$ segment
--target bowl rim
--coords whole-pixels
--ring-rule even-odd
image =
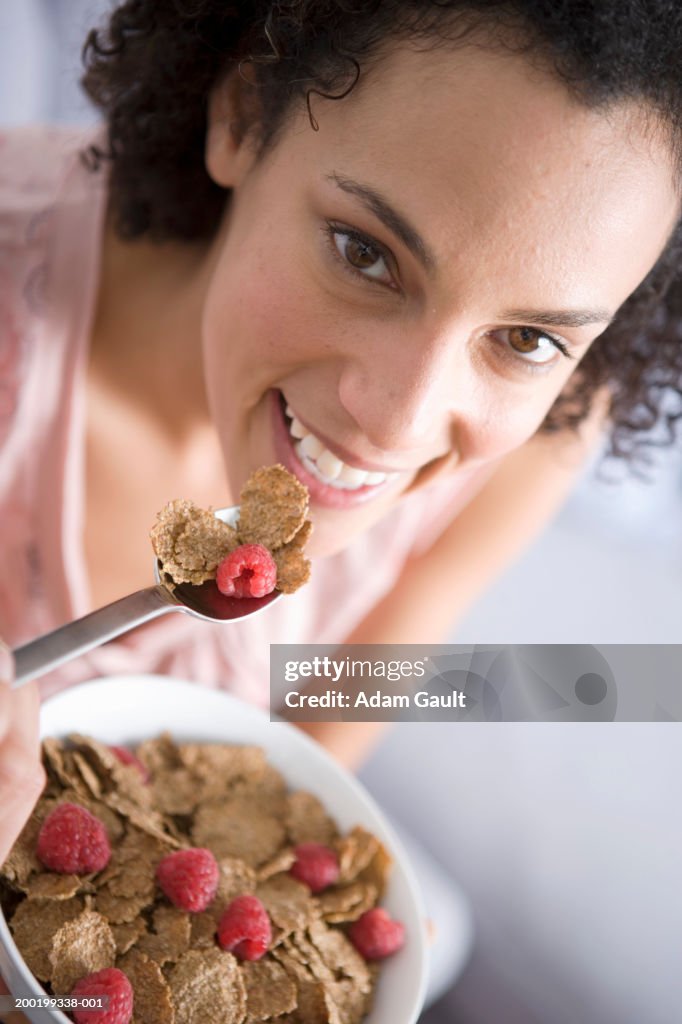
[[[164,697],[169,697],[171,689],[186,696],[189,687],[195,696],[198,690],[211,701],[217,698],[228,707],[238,708],[241,718],[252,726],[271,725],[291,736],[293,744],[299,744],[309,758],[325,766],[358,804],[374,821],[370,827],[390,851],[393,861],[392,872],[401,875],[408,901],[412,903],[413,920],[410,926],[410,957],[416,964],[417,983],[410,1002],[405,1007],[404,1024],[413,1024],[422,1010],[427,981],[427,950],[428,944],[426,914],[419,886],[407,854],[396,832],[375,800],[358,780],[317,742],[287,721],[241,699],[226,691],[172,676],[144,673],[131,673],[94,678],[61,690],[44,700],[40,710],[40,739],[56,734],[45,722],[44,708],[50,712],[61,704],[69,704],[84,694],[110,687],[116,689],[119,696],[131,689],[131,697],[142,684],[149,689],[163,689]],[[14,970],[18,972],[25,986],[38,997],[47,993],[28,967],[15,943],[6,918],[0,905],[0,941]],[[73,1024],[62,1011],[42,1009],[42,1021],[47,1011],[56,1024]],[[175,729],[181,740],[191,742],[192,728],[183,734],[182,729]],[[139,742],[149,734],[149,730],[142,730],[127,742]],[[230,742],[217,727],[215,742]],[[259,742],[236,738],[234,742]],[[197,742],[212,742],[205,738]],[[286,776],[286,769],[278,768]],[[300,784],[290,784],[300,789]]]

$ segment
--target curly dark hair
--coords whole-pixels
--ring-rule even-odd
[[[251,132],[261,153],[274,144],[295,105],[306,102],[313,129],[315,95],[341,99],[349,93],[370,61],[379,59],[388,39],[406,39],[424,48],[461,43],[474,32],[487,43],[516,51],[554,71],[581,103],[603,108],[626,98],[644,103],[668,130],[673,156],[682,164],[682,6],[675,0],[302,0],[127,0],[114,11],[105,30],[90,32],[84,48],[84,89],[108,120],[108,148],[90,151],[94,159],[111,161],[111,201],[118,232],[128,238],[198,240],[213,235],[229,194],[210,179],[203,163],[208,97],[213,86],[229,71],[238,66],[256,98],[257,114],[242,130]],[[616,318],[592,346],[540,427],[547,432],[576,427],[589,411],[596,391],[609,388],[612,455],[643,459],[649,446],[672,442],[682,411],[682,224],[678,226],[656,266],[620,309]]]

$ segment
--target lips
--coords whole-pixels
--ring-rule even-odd
[[[392,483],[405,477],[404,472],[379,472],[352,465],[342,460],[296,417],[295,412],[286,402],[280,392],[272,392],[275,449],[278,459],[308,487],[313,502],[330,507],[347,508],[374,498]]]
[[[385,483],[388,479],[398,477],[398,473],[371,472],[345,463],[326,447],[320,439],[297,419],[291,407],[286,405],[285,414],[294,449],[299,459],[309,472],[325,485],[342,490],[357,490],[364,486],[375,486]]]

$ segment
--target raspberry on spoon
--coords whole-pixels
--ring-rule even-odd
[[[236,548],[221,561],[216,570],[216,583],[222,594],[239,598],[251,597],[258,598],[266,596],[275,588],[277,576],[276,564],[268,549],[258,544],[245,544]]]

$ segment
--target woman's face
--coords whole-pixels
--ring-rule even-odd
[[[267,157],[256,161],[248,144],[233,141],[215,96],[206,159],[213,177],[235,191],[213,250],[214,267],[204,309],[202,330],[209,401],[235,492],[255,466],[281,461],[310,488],[317,553],[335,551],[415,488],[439,474],[467,475],[522,444],[535,432],[586,351],[656,261],[679,213],[669,150],[634,107],[624,106],[605,114],[579,106],[556,79],[530,69],[522,59],[473,48],[422,53],[395,49],[342,101],[311,97],[319,132],[312,129],[305,108],[296,113]]]

